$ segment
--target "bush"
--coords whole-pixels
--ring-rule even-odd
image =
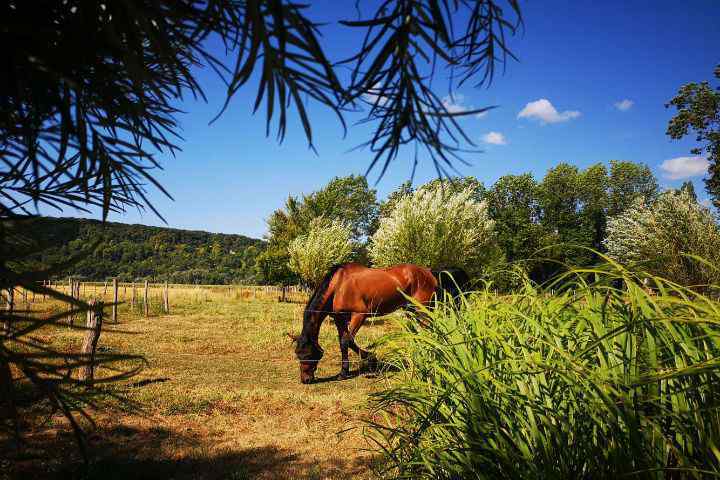
[[[380,220],[379,228],[373,236],[369,250],[369,255],[374,265],[382,267],[402,263],[413,263],[430,267],[461,267],[472,273],[479,273],[490,258],[498,254],[494,244],[494,223],[489,217],[486,203],[475,200],[475,191],[470,187],[454,192],[439,183],[423,187],[411,194],[403,196],[389,214]]]
[[[720,281],[718,270],[704,262],[696,260],[692,256],[703,257],[716,265],[720,259],[720,230],[712,213],[685,192],[668,191],[650,205],[639,202],[623,213],[608,220],[606,244],[609,256],[623,264],[638,262],[645,262],[648,270],[653,274],[667,278],[682,285],[706,285]]]
[[[307,234],[299,236],[291,242],[288,248],[290,268],[300,276],[308,285],[315,286],[320,282],[331,266],[348,261],[353,255],[352,230],[348,225],[337,221],[329,221],[321,217],[313,221]]]
[[[569,286],[554,297],[526,281],[523,291],[499,298],[484,290],[467,298],[459,311],[448,308],[431,313],[430,328],[418,330],[414,321],[406,321],[401,331],[386,342],[391,349],[390,362],[400,370],[395,384],[372,397],[381,419],[371,424],[371,436],[384,449],[389,477],[441,479],[478,478],[536,479],[543,478],[615,478],[628,473],[640,478],[697,477],[720,474],[720,303],[656,277],[650,277],[658,295],[651,295],[640,280],[651,275],[607,268],[584,274],[570,272],[556,283]]]

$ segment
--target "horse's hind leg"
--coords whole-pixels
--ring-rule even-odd
[[[359,347],[355,342],[354,338],[364,321],[367,315],[363,313],[353,313],[348,328],[348,338],[349,346],[359,355],[361,359],[368,359],[369,365],[371,369],[375,368],[377,361],[374,354]]]

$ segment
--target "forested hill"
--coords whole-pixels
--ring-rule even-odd
[[[255,257],[265,249],[265,241],[235,234],[223,234],[130,224],[115,223],[84,219],[39,217],[33,220],[30,225],[34,237],[45,247],[34,259],[46,266],[56,265],[79,253],[98,242],[97,247],[70,269],[59,273],[57,277],[75,275],[87,280],[101,280],[116,276],[122,281],[146,279],[153,281],[168,281],[172,283],[201,283],[206,284],[255,283]]]

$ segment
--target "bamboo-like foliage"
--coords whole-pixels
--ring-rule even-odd
[[[390,478],[528,478],[617,478],[624,475],[642,478],[703,478],[720,473],[720,302],[645,272],[633,273],[613,263],[594,269],[572,271],[544,289],[525,281],[524,289],[515,294],[499,297],[486,290],[467,296],[461,309],[444,308],[431,313],[430,328],[418,330],[412,320],[405,323],[401,332],[388,340],[392,361],[400,370],[397,381],[373,397],[378,420],[370,424],[370,435],[382,448],[388,461],[385,473]],[[548,290],[565,286],[553,296]],[[649,289],[642,282],[649,277]]]
[[[120,211],[129,206],[150,206],[144,186],[151,183],[165,192],[150,172],[160,166],[153,156],[159,152],[176,152],[179,147],[178,102],[186,95],[205,97],[192,69],[202,66],[213,68],[228,84],[228,101],[256,72],[261,71],[255,110],[266,100],[268,128],[277,108],[278,136],[284,137],[287,109],[294,104],[310,143],[313,137],[304,104],[309,97],[335,109],[343,90],[317,42],[315,25],[301,14],[301,5],[283,1],[197,1],[193,0],[101,2],[81,0],[59,1],[42,2],[42,16],[34,2],[10,1],[0,7],[0,37],[7,46],[5,72],[0,79],[0,155],[6,168],[0,169],[1,213],[26,211],[28,201],[58,207],[101,207],[105,217],[109,211]],[[235,65],[227,65],[207,50],[207,39],[216,38],[237,55]]]
[[[424,148],[440,176],[447,176],[455,160],[462,161],[463,144],[474,145],[457,121],[457,117],[481,113],[495,107],[451,112],[431,87],[436,68],[446,67],[459,78],[459,84],[472,79],[480,86],[493,80],[496,62],[505,62],[508,56],[514,58],[506,41],[506,33],[514,34],[521,23],[520,7],[516,0],[501,1],[487,0],[474,2],[462,0],[439,1],[431,0],[383,0],[370,18],[340,23],[365,30],[365,36],[361,49],[345,63],[354,63],[348,101],[361,100],[371,107],[365,121],[376,125],[372,138],[360,146],[369,148],[374,155],[368,171],[378,164],[382,166],[381,177],[404,145],[413,144]],[[419,160],[416,149],[415,166]]]
[[[41,3],[11,0],[0,5],[0,41],[6,46],[4,72],[0,79],[0,215],[29,213],[37,203],[54,207],[101,208],[104,215],[130,207],[153,208],[146,195],[149,184],[167,193],[154,177],[157,153],[178,151],[181,138],[177,118],[184,95],[206,98],[193,70],[203,67],[212,68],[228,86],[224,109],[237,91],[253,82],[258,88],[252,111],[264,107],[268,135],[274,123],[280,141],[285,136],[289,112],[295,110],[311,148],[314,136],[307,105],[313,101],[335,112],[344,127],[344,111],[371,94],[382,100],[371,102],[367,120],[377,125],[369,143],[375,155],[370,168],[382,157],[385,168],[407,142],[425,146],[441,174],[461,152],[458,141],[471,143],[453,117],[477,112],[449,112],[430,86],[437,61],[458,70],[461,80],[490,81],[496,64],[508,54],[505,31],[514,33],[520,14],[516,0],[507,0],[510,12],[501,9],[498,1],[385,0],[369,20],[343,22],[350,27],[367,29],[367,39],[347,62],[355,63],[350,86],[340,82],[336,64],[325,56],[318,25],[307,16],[307,6],[285,0],[129,0],[121,2],[82,0],[49,0]],[[227,48],[227,58],[216,58],[208,49],[209,40],[221,42]],[[517,21],[508,20],[514,12]]]

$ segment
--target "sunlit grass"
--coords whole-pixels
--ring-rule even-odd
[[[138,374],[125,382],[105,386],[106,392],[117,394],[139,408],[134,411],[114,409],[110,398],[102,409],[89,411],[99,427],[89,427],[91,461],[103,465],[92,478],[130,478],[142,471],[146,478],[228,478],[237,472],[245,472],[237,478],[343,478],[347,471],[357,478],[368,478],[370,455],[360,429],[349,430],[366,414],[367,393],[377,388],[379,380],[372,375],[361,375],[342,382],[330,381],[309,386],[300,384],[298,364],[287,332],[299,333],[304,303],[278,303],[278,292],[259,289],[255,294],[244,287],[193,287],[170,286],[170,315],[161,312],[162,286],[150,290],[151,312],[146,319],[142,306],[129,307],[131,292],[120,287],[119,323],[111,323],[109,305],[105,309],[105,322],[98,346],[99,351],[142,355],[148,363]],[[57,414],[46,421],[48,411],[24,411],[28,423],[35,417],[39,423],[25,436],[27,462],[17,468],[32,478],[43,464],[50,471],[60,471],[79,462],[73,443],[63,436],[68,426]],[[337,333],[330,319],[321,330],[320,341],[327,353],[318,370],[318,378],[331,378],[341,370]],[[79,348],[85,331],[73,329],[63,323],[39,330],[41,340],[65,352],[76,352]],[[367,322],[357,340],[364,347],[376,341],[391,328],[381,319]],[[100,297],[110,304],[112,298],[111,287],[98,284],[80,289],[84,298]],[[34,315],[44,315],[67,306],[37,298],[29,306]],[[101,379],[113,372],[99,366],[95,377]],[[16,309],[25,308],[21,294],[16,294]],[[108,476],[108,471],[117,471],[119,476]]]
[[[467,296],[460,311],[445,309],[432,313],[431,328],[418,330],[412,322],[403,322],[401,330],[388,338],[388,347],[394,349],[393,362],[400,370],[392,387],[373,395],[378,421],[371,424],[371,436],[386,453],[386,476],[400,478],[615,478],[624,474],[642,478],[701,477],[720,474],[720,302],[664,280],[609,264],[605,268],[572,272],[543,289],[526,282],[519,292],[499,297],[486,290]]]

